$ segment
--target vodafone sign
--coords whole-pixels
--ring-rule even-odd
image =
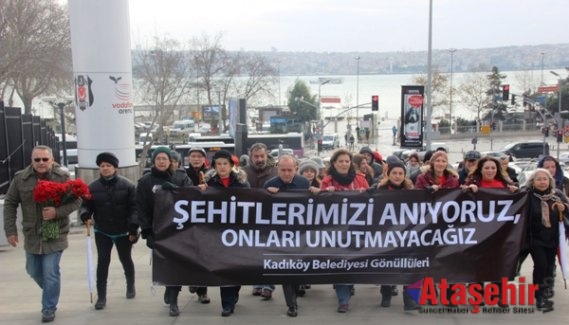
[[[420,107],[423,103],[423,97],[419,95],[413,95],[415,96],[410,96],[408,99],[408,104],[414,107]]]

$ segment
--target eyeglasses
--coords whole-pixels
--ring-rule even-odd
[[[37,162],[44,161],[42,162],[47,162],[51,159],[49,158],[34,158],[34,161]]]

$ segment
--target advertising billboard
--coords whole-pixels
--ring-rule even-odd
[[[402,86],[401,115],[401,125],[400,129],[401,143],[402,148],[410,147],[413,148],[421,148],[423,144],[423,108],[424,86]]]

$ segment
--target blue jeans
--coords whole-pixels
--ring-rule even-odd
[[[56,311],[60,293],[61,284],[60,277],[60,268],[59,264],[63,251],[58,251],[47,254],[36,254],[26,253],[26,268],[27,272],[34,280],[43,291],[42,294],[42,311]]]
[[[351,296],[351,291],[354,286],[355,285],[349,284],[335,284],[335,289],[339,304],[342,305],[349,304],[349,303]]]

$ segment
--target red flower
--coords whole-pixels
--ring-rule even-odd
[[[44,205],[58,206],[65,203],[72,201],[78,198],[89,200],[91,197],[88,187],[80,178],[75,180],[70,180],[64,183],[50,181],[40,180],[34,189],[33,194],[33,198],[34,202],[43,204]]]

